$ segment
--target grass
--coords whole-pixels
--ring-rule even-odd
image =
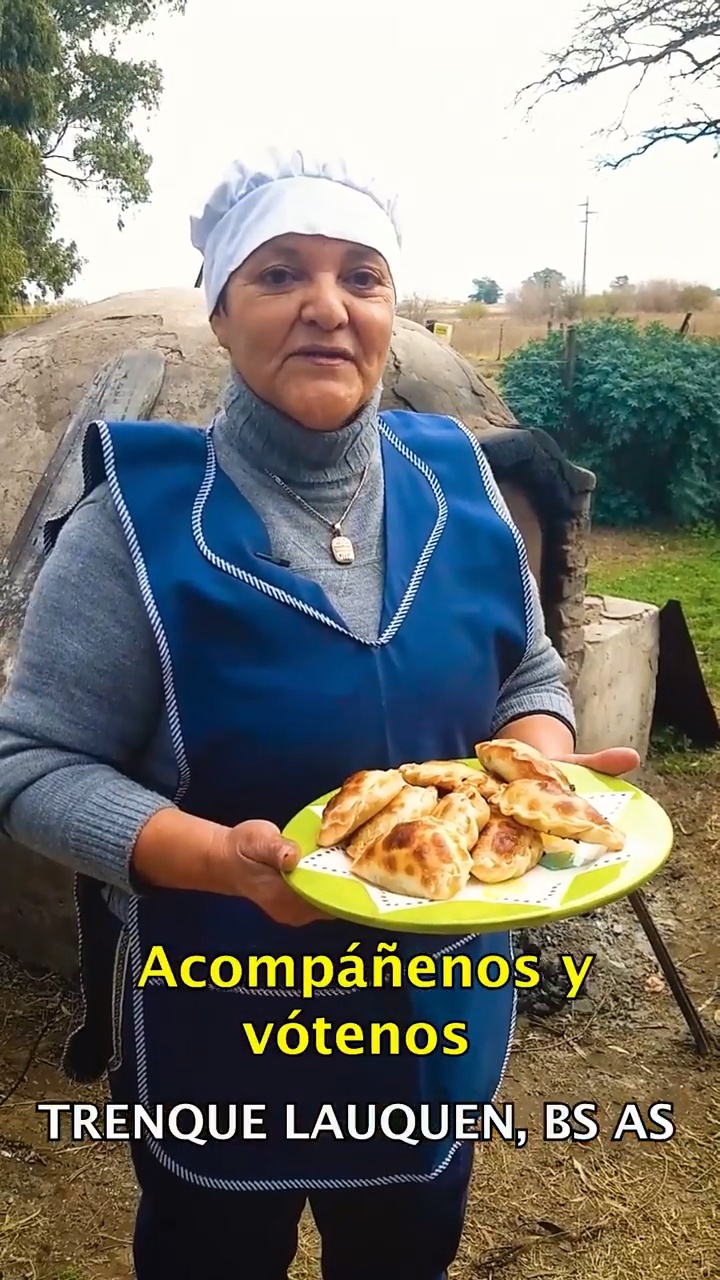
[[[599,529],[593,532],[589,558],[588,593],[597,595],[610,594],[662,606],[671,599],[680,600],[711,697],[720,710],[720,530],[697,533],[654,530],[623,531]],[[663,772],[699,774],[718,767],[718,752],[695,752],[687,740],[664,729],[653,736],[652,756]]]
[[[66,311],[83,304],[79,300],[68,299],[42,304],[34,304],[23,307],[18,307],[8,310],[0,307],[0,338],[4,335],[43,321],[61,312]]]
[[[662,606],[670,599],[678,599],[682,604],[705,677],[714,696],[720,696],[720,530],[701,534],[653,531],[642,531],[606,537],[599,530],[594,536],[589,568],[588,588],[589,594],[613,594]]]

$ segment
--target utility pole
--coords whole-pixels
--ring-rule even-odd
[[[584,224],[584,238],[583,261],[581,295],[584,299],[586,293],[587,269],[588,235],[589,221],[591,216],[595,216],[596,212],[590,209],[589,196],[584,203],[580,206],[585,211],[585,215],[581,222]]]

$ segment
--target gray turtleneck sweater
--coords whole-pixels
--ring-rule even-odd
[[[22,845],[105,883],[112,908],[123,918],[130,890],[129,861],[137,834],[151,815],[172,804],[177,772],[164,704],[158,654],[124,536],[106,482],[79,503],[60,533],[53,552],[41,570],[29,602],[11,677],[0,707],[0,830]],[[213,429],[219,464],[266,523],[274,557],[288,562],[293,571],[316,579],[353,632],[369,639],[378,635],[383,593],[383,469],[376,415],[380,390],[350,425],[334,433],[310,433],[258,400],[235,378]],[[541,713],[557,716],[574,730],[575,720],[564,665],[547,636],[536,588],[532,648],[500,696],[492,732],[524,715]],[[291,498],[267,472],[278,475],[316,510],[335,521],[341,516],[367,467],[364,483],[343,530],[354,542],[357,559],[351,568],[336,565],[329,555],[329,530]]]

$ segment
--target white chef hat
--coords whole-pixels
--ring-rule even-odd
[[[298,150],[284,152],[270,147],[251,160],[236,160],[224,180],[214,189],[200,216],[191,218],[191,241],[204,257],[203,278],[208,312],[211,316],[226,281],[254,250],[274,237],[290,233],[324,236],[362,244],[374,249],[385,259],[396,287],[402,238],[398,220],[396,195],[384,191],[376,179],[366,174],[352,172],[342,159],[321,160]]]

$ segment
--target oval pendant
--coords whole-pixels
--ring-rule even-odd
[[[331,545],[332,555],[337,563],[343,565],[349,565],[353,563],[355,558],[353,545],[350,539],[342,535],[337,535],[332,538]]]

